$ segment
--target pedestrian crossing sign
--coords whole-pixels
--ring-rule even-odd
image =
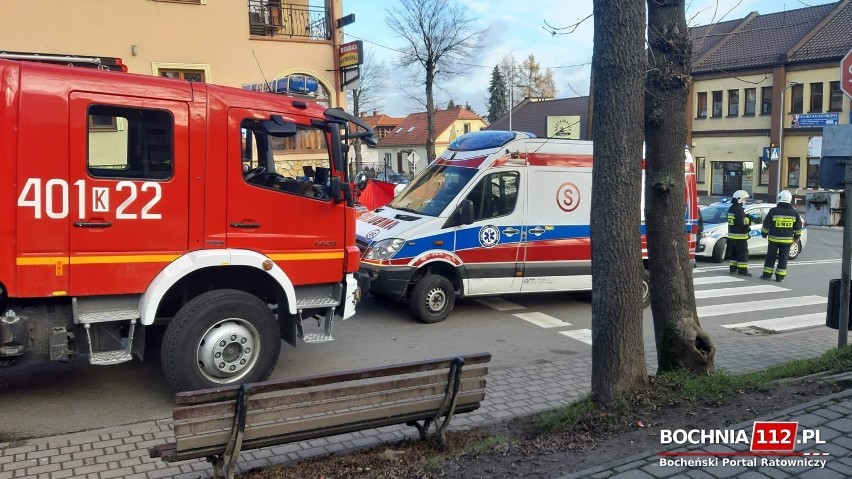
[[[780,156],[780,148],[774,147],[775,148],[770,148],[770,160],[775,161],[779,160]]]

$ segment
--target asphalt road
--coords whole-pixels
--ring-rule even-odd
[[[335,342],[324,344],[300,344],[297,349],[284,345],[273,378],[288,378],[482,351],[492,352],[494,369],[533,364],[589,354],[591,311],[588,294],[557,293],[507,296],[488,300],[461,300],[447,321],[429,326],[412,320],[405,305],[366,297],[354,318],[335,324]],[[174,394],[161,377],[158,348],[149,346],[145,361],[106,367],[90,366],[85,359],[69,364],[51,364],[0,370],[0,410],[4,411],[0,425],[0,439],[36,437],[170,417]],[[755,332],[738,324],[760,321],[757,333],[792,327],[811,327],[815,334],[837,334],[823,326],[828,280],[840,276],[842,230],[810,227],[808,246],[797,260],[788,264],[789,278],[783,284],[769,283],[757,279],[764,258],[751,258],[751,269],[756,277],[742,280],[728,275],[727,266],[700,261],[695,273],[699,312],[703,326],[719,345],[729,336]],[[650,310],[645,310],[645,343],[654,342]],[[799,317],[810,317],[810,325],[787,324]],[[156,334],[149,334],[149,344],[157,343]],[[779,341],[787,340],[782,333],[776,335]]]

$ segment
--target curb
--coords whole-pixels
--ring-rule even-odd
[[[739,430],[747,427],[751,427],[755,421],[768,421],[819,405],[848,397],[852,397],[852,387],[845,390],[785,409],[781,411],[775,412],[725,428],[731,430]],[[683,448],[682,446],[673,446],[675,447],[662,448],[655,450],[649,450],[645,452],[636,454],[610,463],[590,468],[566,475],[560,476],[555,479],[577,479],[586,478],[598,474],[632,463],[639,461],[643,461],[654,456],[658,453]]]

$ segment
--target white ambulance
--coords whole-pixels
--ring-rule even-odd
[[[480,131],[458,137],[446,151],[399,193],[390,204],[361,215],[357,222],[356,241],[361,251],[361,273],[371,276],[369,291],[375,295],[409,301],[415,318],[428,323],[443,321],[453,308],[456,292],[462,297],[534,292],[591,290],[590,220],[593,144],[587,141],[538,138],[526,133],[502,131]],[[685,232],[693,255],[697,232],[697,195],[692,157],[687,150],[685,164],[687,209],[685,217]],[[646,306],[649,299],[647,271],[643,287]],[[647,258],[643,226],[643,258]]]

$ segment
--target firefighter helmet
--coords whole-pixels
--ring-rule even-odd
[[[749,195],[746,191],[742,190],[738,190],[732,195],[733,199],[738,201],[739,203],[743,203],[748,197],[749,199]]]
[[[777,199],[778,203],[791,203],[792,197],[791,193],[788,191],[784,190],[779,193]]]

